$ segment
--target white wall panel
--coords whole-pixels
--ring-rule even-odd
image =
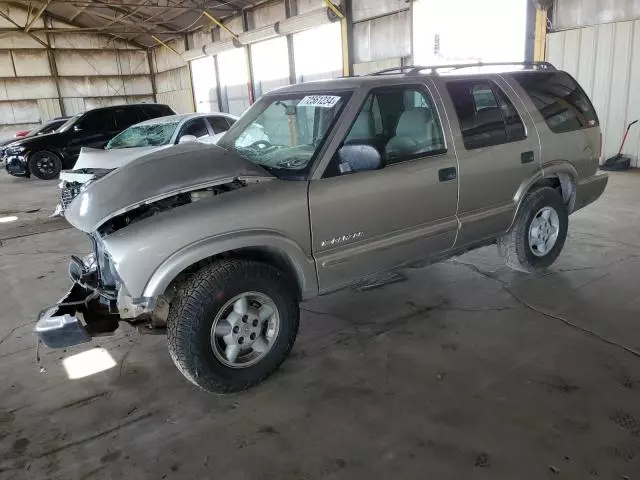
[[[155,65],[155,72],[163,72],[185,66],[186,63],[180,54],[186,50],[183,39],[174,41],[167,42],[167,45],[171,46],[175,51],[175,52],[169,48],[162,46],[153,49],[153,54]]]
[[[52,47],[60,49],[74,49],[78,50],[85,49],[135,49],[135,47],[123,41],[121,41],[109,36],[102,36],[93,34],[71,33],[55,33],[50,35],[50,38]],[[63,28],[67,28],[70,26],[63,24],[57,25]],[[60,22],[54,22],[54,28],[55,24]]]
[[[146,51],[140,50],[119,50],[117,51],[120,74],[124,75],[149,74],[150,72],[148,59]]]
[[[43,49],[37,50],[17,50],[13,51],[13,60],[17,77],[42,76],[48,76],[51,74],[47,52]]]
[[[397,11],[409,9],[410,3],[405,0],[352,0],[352,10],[353,20],[356,22],[397,12]]]
[[[11,55],[12,52],[9,50],[2,50],[0,53],[0,77],[15,77],[15,72]]]
[[[156,95],[157,99],[157,103],[169,105],[177,114],[193,112],[193,103],[190,90],[182,90],[169,92],[159,93]]]
[[[223,23],[227,28],[237,35],[243,31],[243,21],[241,15],[227,20],[226,19]],[[231,38],[231,34],[224,29],[220,29],[220,38],[222,40]]]
[[[2,48],[14,49],[27,48],[43,48],[43,46],[33,38],[27,34],[19,33],[7,33],[2,35]],[[42,38],[42,42],[46,42],[46,39]],[[40,35],[35,35],[40,38]]]
[[[57,91],[54,80],[50,77],[34,77],[28,78],[0,79],[0,100],[22,100],[44,98],[53,98],[57,97]]]
[[[53,118],[62,116],[61,107],[59,100],[60,99],[55,98],[51,99],[38,99],[37,103],[41,121],[45,121]]]
[[[633,120],[640,118],[640,74],[640,20],[598,25],[552,33],[547,37],[547,60],[571,74],[577,79],[590,97],[599,116],[604,139],[603,154],[605,159],[617,153],[626,125]],[[634,157],[634,165],[639,167],[638,158],[640,154],[640,127],[637,125],[632,128],[623,152]]]
[[[257,8],[252,12],[253,28],[258,28],[273,24],[278,21],[284,20],[286,18],[284,1],[278,3],[270,4]]]
[[[129,95],[152,94],[152,87],[150,78],[145,76],[129,77],[118,76],[98,77],[88,77],[60,77],[59,82],[60,90],[62,97],[95,97],[112,96],[116,97]]]
[[[354,44],[354,55],[356,63],[368,62],[411,55],[411,19],[408,11],[404,11],[358,23],[353,26]]]
[[[310,11],[315,10],[322,8],[326,6],[322,0],[298,0],[297,5],[298,3],[298,14],[306,13]]]
[[[161,93],[168,92],[177,90],[188,89],[190,84],[189,68],[188,66],[160,73],[156,75],[156,92]]]
[[[40,115],[37,102],[36,100],[24,100],[22,101],[0,102],[0,125],[22,124],[29,123],[40,123]]]

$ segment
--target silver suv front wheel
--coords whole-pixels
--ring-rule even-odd
[[[193,274],[178,288],[178,292],[171,304],[167,325],[167,332],[169,352],[176,366],[185,377],[204,390],[219,393],[235,392],[248,388],[262,381],[275,371],[288,355],[296,338],[299,322],[299,309],[294,286],[282,271],[265,263],[236,259],[225,259],[210,264]]]
[[[498,239],[498,246],[499,252],[509,266],[515,269],[527,272],[535,272],[549,267],[556,259],[563,248],[567,233],[568,223],[568,211],[562,197],[558,191],[550,187],[541,187],[528,192],[521,205],[516,218],[511,228],[505,235]]]

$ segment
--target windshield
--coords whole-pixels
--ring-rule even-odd
[[[161,146],[169,144],[176,129],[179,123],[177,120],[176,122],[151,123],[135,125],[125,130],[111,140],[107,145],[106,150],[114,149],[153,146]]]
[[[73,116],[64,123],[58,130],[58,132],[64,132],[70,129],[77,121],[82,115],[83,117],[83,113],[80,113]]]
[[[220,140],[218,145],[237,154],[250,161],[266,168],[279,177],[298,177],[307,173],[330,128],[348,100],[349,93],[327,95],[321,94],[297,94],[266,96],[253,106]]]

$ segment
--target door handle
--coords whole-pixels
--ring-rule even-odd
[[[447,167],[449,168],[444,168],[439,170],[438,172],[439,180],[440,182],[444,182],[454,180],[457,178],[457,171],[456,167]]]
[[[521,153],[521,163],[524,164],[533,162],[535,158],[534,151],[527,151]]]

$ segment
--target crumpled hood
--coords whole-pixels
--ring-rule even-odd
[[[107,150],[84,147],[82,148],[77,161],[73,168],[75,170],[88,168],[109,169],[113,169],[121,167],[135,159],[143,155],[168,148],[170,145],[165,146],[150,146]]]
[[[276,178],[262,168],[242,158],[219,147],[192,142],[176,146],[140,157],[91,184],[73,200],[65,214],[67,221],[76,228],[87,233],[94,231],[108,219],[145,203],[149,203],[182,192],[217,184],[227,183],[239,178],[243,179],[247,178],[271,180]]]

